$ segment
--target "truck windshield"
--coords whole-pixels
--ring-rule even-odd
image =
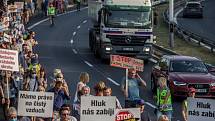
[[[106,22],[107,26],[112,27],[131,28],[149,28],[151,24],[150,13],[150,12],[131,11],[109,11],[109,12]]]

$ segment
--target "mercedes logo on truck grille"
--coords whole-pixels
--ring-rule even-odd
[[[127,43],[131,43],[131,36],[126,36],[125,41]]]

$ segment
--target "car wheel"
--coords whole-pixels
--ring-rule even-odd
[[[151,78],[151,90],[154,94],[156,91],[157,86],[155,84],[155,80],[153,76]]]

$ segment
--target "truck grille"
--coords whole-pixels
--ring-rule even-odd
[[[114,45],[124,45],[128,46],[129,45],[135,46],[144,45],[147,39],[150,39],[150,36],[136,36],[120,35],[107,35],[107,39],[108,37],[111,41],[111,44]]]

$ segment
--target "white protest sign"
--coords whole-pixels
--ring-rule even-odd
[[[19,91],[18,104],[18,115],[21,116],[29,116],[46,117],[52,117],[53,111],[53,105],[54,97],[54,93],[48,92],[39,92],[23,91]]]
[[[187,101],[188,107],[188,121],[214,121],[215,119],[215,101],[213,99],[209,99],[193,98],[188,98],[188,103]]]
[[[3,17],[3,23],[2,21],[3,28],[8,28],[9,27],[9,23],[10,21],[9,17]]]
[[[17,7],[17,12],[21,12],[21,11],[24,7],[24,2],[14,2],[14,5],[18,6]]]
[[[17,12],[17,6],[15,5],[8,5],[8,12],[10,13]]]
[[[81,96],[81,105],[80,120],[83,121],[114,121],[115,115],[116,101],[116,97],[112,96]]]
[[[125,109],[117,109],[115,113],[115,121],[141,121],[140,116],[140,109],[138,108],[129,108]]]
[[[0,49],[0,70],[4,70],[15,71],[19,71],[18,55],[18,51],[5,49]]]

